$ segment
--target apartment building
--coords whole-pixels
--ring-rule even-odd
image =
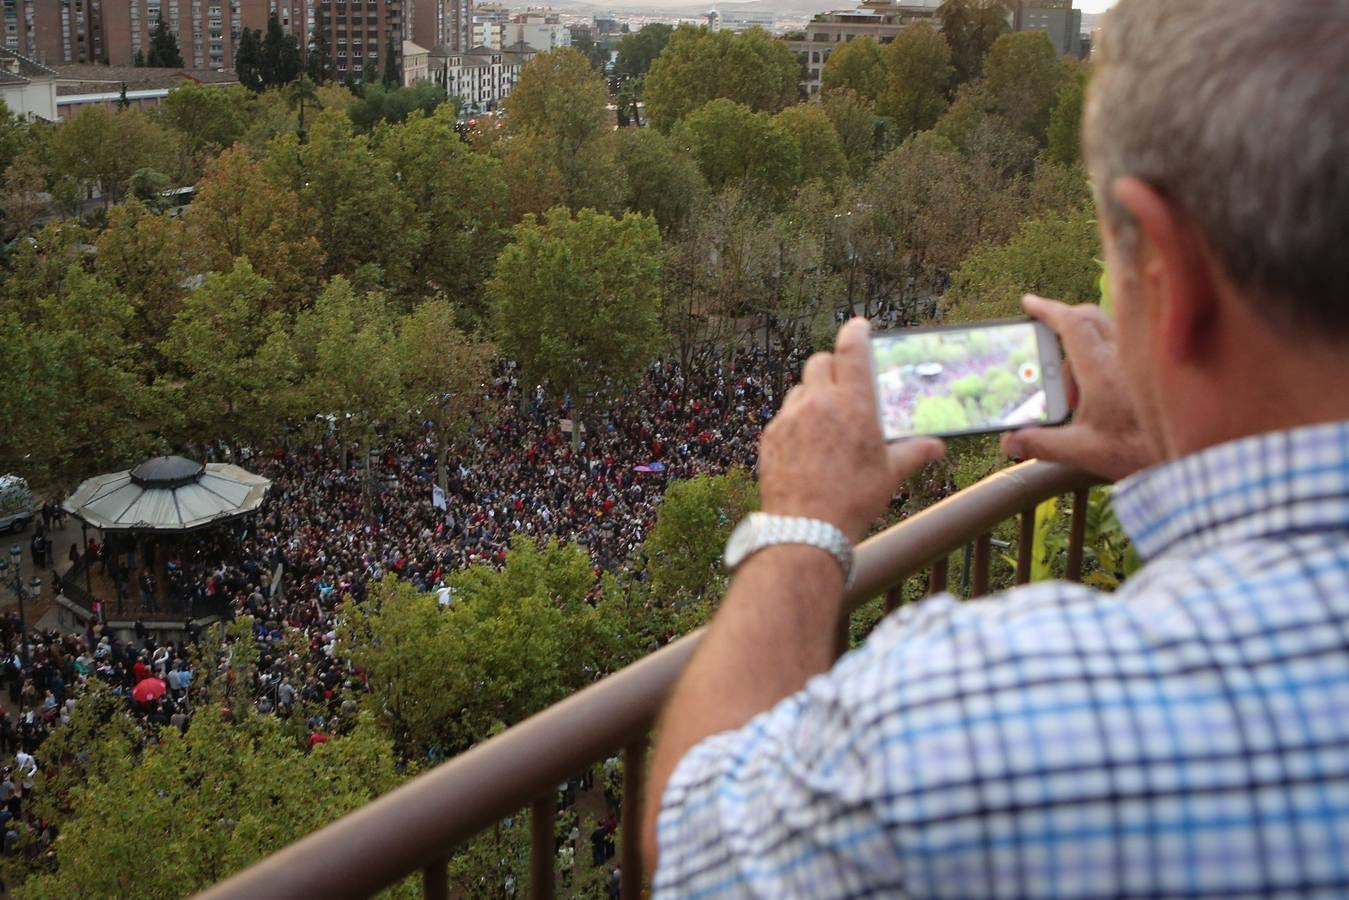
[[[510,22],[512,15],[509,9],[501,3],[488,3],[475,4],[472,14],[471,43],[472,48],[487,47],[500,50],[505,46],[505,27]]]
[[[368,60],[379,66],[391,38],[399,58],[405,35],[404,8],[414,0],[0,0],[0,24],[4,25],[3,47],[44,64],[97,63],[127,67],[150,48],[150,37],[161,16],[176,36],[186,70],[233,70],[235,51],[244,28],[264,31],[274,11],[285,29],[307,46],[321,14],[338,77],[358,77]],[[443,8],[447,28],[457,21],[467,22],[472,0],[415,0],[419,12],[426,7],[425,21],[434,25],[438,8]]]
[[[88,62],[100,59],[102,55],[102,36],[99,24],[99,0],[0,0],[0,22],[3,26],[3,48],[42,65]]]
[[[451,52],[443,48],[433,51],[430,56],[431,77],[451,95],[459,99],[466,114],[475,114],[495,110],[518,82],[523,67],[538,54],[532,47],[518,45],[504,50],[480,47],[466,53]]]
[[[1083,56],[1082,27],[1082,11],[1073,8],[1073,0],[1022,0],[1017,5],[1014,16],[1013,28],[1017,32],[1035,30],[1043,31],[1049,35],[1059,55]]]
[[[903,4],[893,0],[864,0],[857,9],[820,13],[807,26],[801,39],[789,41],[788,45],[801,61],[803,74],[802,89],[807,96],[815,96],[822,88],[822,73],[825,63],[835,47],[862,37],[870,37],[881,43],[889,43],[905,28],[916,23],[926,23],[937,27],[936,12],[941,0],[912,0]]]
[[[524,44],[540,52],[571,46],[571,34],[569,28],[562,24],[560,16],[550,9],[531,9],[523,13],[512,16],[510,20],[504,27],[502,46],[509,47],[519,44]]]

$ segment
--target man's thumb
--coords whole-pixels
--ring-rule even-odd
[[[1069,429],[1032,427],[1004,434],[1001,440],[1001,451],[1011,459],[1019,461],[1031,459],[1054,461],[1062,461],[1074,442],[1074,436]]]
[[[930,463],[942,458],[946,449],[943,441],[933,438],[913,438],[888,445],[887,452],[890,469],[896,479],[902,481],[912,476]]]

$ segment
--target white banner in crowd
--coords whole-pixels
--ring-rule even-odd
[[[444,491],[438,484],[433,487],[433,506],[441,510],[447,510],[447,499]]]

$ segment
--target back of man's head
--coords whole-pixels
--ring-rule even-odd
[[[1104,21],[1084,128],[1086,153],[1104,217],[1127,254],[1136,237],[1132,221],[1111,195],[1116,178],[1139,177],[1174,202],[1203,232],[1213,253],[1237,289],[1258,306],[1261,316],[1281,330],[1349,340],[1349,50],[1349,0],[1121,0]]]

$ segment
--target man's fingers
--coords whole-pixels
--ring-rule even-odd
[[[1028,294],[1022,297],[1022,307],[1029,316],[1044,323],[1057,333],[1061,333],[1066,317],[1070,313],[1072,308],[1066,304],[1034,295]]]
[[[834,359],[830,353],[816,353],[809,358],[802,371],[801,385],[827,384],[833,380]]]
[[[1015,460],[1039,459],[1053,461],[1076,460],[1081,454],[1080,448],[1085,436],[1080,426],[1044,428],[1028,428],[1004,434],[1001,440],[1001,448],[1004,454]]]
[[[892,475],[897,482],[909,478],[927,465],[940,459],[944,456],[946,449],[944,442],[934,438],[913,438],[890,444],[887,448],[888,461]]]
[[[870,343],[871,325],[865,318],[858,317],[852,319],[841,328],[836,340],[833,375],[837,383],[850,387],[871,382]]]

